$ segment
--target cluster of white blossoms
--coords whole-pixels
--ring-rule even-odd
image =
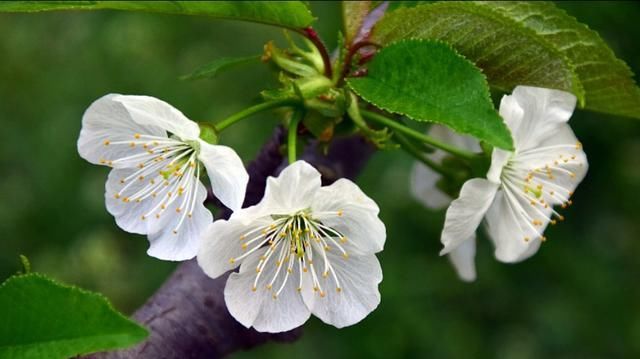
[[[500,113],[512,133],[515,149],[511,152],[498,149],[493,150],[490,168],[485,179],[473,178],[464,183],[458,198],[452,201],[446,213],[446,218],[441,240],[444,246],[440,254],[448,254],[458,274],[463,280],[472,281],[476,276],[474,260],[476,249],[476,230],[484,218],[488,236],[494,244],[496,258],[503,262],[515,262],[523,260],[536,253],[540,245],[546,238],[543,233],[549,223],[553,224],[565,218],[553,208],[558,205],[564,208],[572,203],[571,198],[575,189],[587,172],[588,165],[585,153],[568,124],[576,103],[576,97],[569,93],[541,88],[518,86],[511,95],[502,97]],[[414,195],[431,208],[445,206],[452,200],[435,187],[440,175],[421,165],[417,165],[412,172],[412,187]],[[431,131],[433,136],[473,151],[480,151],[477,141],[457,135],[443,128],[434,126]],[[434,160],[442,160],[443,153],[430,154]]]
[[[224,295],[229,312],[243,325],[267,332],[282,332],[300,326],[313,314],[326,323],[339,327],[355,324],[368,315],[381,302],[378,287],[382,279],[382,271],[375,254],[382,251],[387,231],[378,216],[379,207],[351,181],[343,178],[323,188],[320,173],[305,161],[291,163],[277,178],[268,178],[263,199],[256,205],[241,209],[249,178],[240,158],[231,148],[208,143],[202,139],[199,125],[165,102],[151,97],[110,94],[95,101],[85,112],[78,145],[79,154],[89,162],[112,167],[106,185],[106,207],[124,231],[147,235],[150,242],[149,255],[166,260],[185,260],[195,257],[207,276],[216,278],[240,266],[227,280]],[[461,278],[475,280],[475,231],[484,217],[498,260],[515,263],[537,252],[547,224],[564,219],[552,207],[571,204],[570,196],[587,171],[586,156],[567,123],[575,106],[575,96],[564,92],[530,87],[517,87],[513,94],[502,99],[500,113],[513,135],[515,151],[509,152],[494,148],[487,179],[475,178],[466,181],[455,201],[435,189],[439,176],[426,167],[416,167],[412,176],[414,194],[432,208],[449,204],[441,240]],[[212,193],[234,212],[229,219],[215,221],[204,204],[208,191],[200,179],[205,174],[209,177]],[[430,135],[475,152],[481,151],[476,140],[456,135],[442,127],[433,126]],[[445,154],[438,151],[430,155],[432,160],[441,161]]]
[[[298,161],[286,167],[277,178],[269,177],[262,202],[254,206],[241,209],[248,181],[248,175],[239,156],[229,147],[211,144],[201,139],[199,125],[165,102],[151,97],[110,94],[95,101],[84,114],[78,146],[79,154],[91,163],[112,167],[106,185],[106,207],[124,231],[147,235],[150,242],[148,255],[166,260],[186,260],[198,255],[198,263],[209,276],[216,278],[240,265],[240,270],[229,277],[224,294],[228,310],[243,325],[267,332],[279,332],[293,329],[303,324],[312,313],[325,322],[338,327],[348,326],[360,321],[376,308],[380,301],[378,286],[382,279],[382,272],[375,254],[382,250],[386,235],[385,227],[378,217],[378,206],[351,181],[342,178],[326,188],[321,186],[320,173],[306,162]],[[213,194],[234,212],[230,219],[214,221],[211,212],[203,205],[208,192],[199,178],[207,173]]]

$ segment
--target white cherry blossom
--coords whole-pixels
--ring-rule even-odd
[[[210,226],[203,238],[202,246],[198,255],[198,262],[208,276],[215,278],[240,265],[239,271],[230,275],[224,292],[226,304],[231,314],[243,325],[264,332],[281,332],[300,326],[313,314],[326,323],[339,327],[349,326],[360,321],[376,308],[380,301],[378,286],[382,279],[382,271],[375,254],[382,250],[386,235],[385,227],[378,217],[379,207],[352,182],[343,178],[328,186],[321,187],[320,173],[305,161],[297,161],[284,169],[277,178],[269,177],[264,197],[259,204],[233,213],[229,220],[218,220]]]
[[[494,244],[496,258],[503,262],[517,262],[525,259],[536,253],[540,245],[546,238],[543,233],[549,223],[553,224],[565,218],[555,210],[554,206],[566,207],[572,203],[571,198],[575,189],[587,172],[588,164],[580,142],[576,138],[568,123],[576,104],[576,98],[572,94],[556,90],[523,86],[518,86],[510,96],[503,96],[500,107],[500,113],[513,135],[515,150],[511,152],[498,149],[494,149],[490,168],[486,179],[474,178],[464,184],[457,199],[449,206],[441,239],[444,247],[440,254],[448,254],[461,278],[469,281],[475,279],[475,231],[484,218],[488,235]]]
[[[201,175],[208,174],[213,192],[225,205],[234,210],[240,209],[244,198],[248,176],[241,160],[230,147],[210,144],[200,139],[199,125],[185,117],[181,112],[165,102],[152,97],[109,94],[93,102],[84,114],[78,145],[79,154],[89,162],[112,167],[106,185],[105,197],[107,210],[114,216],[119,227],[131,233],[146,234],[150,242],[148,255],[165,260],[184,260],[192,258],[197,254],[201,233],[214,219],[203,203],[207,196],[207,191],[200,179]]]

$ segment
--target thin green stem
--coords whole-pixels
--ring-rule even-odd
[[[282,100],[277,100],[265,102],[255,105],[240,111],[234,114],[213,125],[217,133],[220,133],[228,127],[254,114],[271,109],[281,107],[294,106],[300,103],[300,101],[295,99],[284,99]]]
[[[446,168],[432,160],[426,156],[408,139],[405,136],[398,132],[395,132],[394,135],[396,141],[401,147],[404,150],[411,155],[416,159],[432,169],[437,172],[444,176],[450,176],[451,172]]]
[[[368,119],[391,128],[398,132],[442,150],[459,157],[470,160],[476,157],[476,154],[464,150],[440,141],[403,125],[396,121],[380,114],[362,109],[360,111],[362,116]]]
[[[295,162],[297,158],[297,129],[300,122],[304,116],[304,111],[298,108],[292,115],[288,128],[288,143],[287,141],[288,159],[290,165]]]

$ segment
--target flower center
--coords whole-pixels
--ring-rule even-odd
[[[292,275],[297,271],[299,276],[297,289],[300,293],[303,289],[303,280],[304,276],[310,276],[313,292],[324,298],[326,294],[325,289],[332,281],[337,292],[342,292],[339,279],[330,257],[335,258],[333,251],[341,254],[342,260],[346,260],[349,256],[343,245],[348,241],[346,237],[336,230],[315,219],[309,210],[303,210],[289,215],[272,215],[268,224],[256,228],[240,236],[240,246],[244,252],[240,257],[230,259],[230,264],[243,259],[260,248],[267,248],[261,257],[255,270],[256,275],[252,289],[254,292],[258,289],[259,283],[263,283],[266,289],[272,292],[273,299],[277,299]],[[330,212],[337,216],[342,216],[342,211]],[[321,283],[321,278],[327,279]]]
[[[196,202],[196,195],[200,172],[200,165],[197,158],[199,147],[196,141],[187,142],[174,138],[135,134],[130,141],[104,141],[104,146],[127,146],[127,155],[117,159],[100,161],[110,166],[115,167],[135,168],[127,176],[120,179],[114,197],[125,203],[136,203],[147,204],[147,210],[141,215],[140,220],[144,222],[148,218],[154,218],[158,221],[166,212],[179,216],[177,223],[173,229],[173,233],[177,234],[185,219],[191,219]]]
[[[574,145],[556,145],[540,147],[514,154],[504,167],[501,176],[501,185],[512,213],[516,216],[517,222],[520,226],[523,233],[534,233],[534,239],[547,240],[543,233],[544,227],[547,223],[556,224],[558,220],[562,222],[565,218],[552,207],[559,204],[563,209],[572,204],[573,189],[577,186],[576,177],[576,172],[585,165],[585,159],[582,152],[582,146],[579,142]],[[524,242],[533,239],[529,236],[524,236]]]

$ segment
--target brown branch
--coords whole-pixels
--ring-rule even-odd
[[[286,342],[296,340],[301,333],[300,329],[278,334],[260,333],[252,329],[245,328],[233,319],[227,310],[224,302],[223,291],[228,273],[217,279],[208,278],[201,270],[194,259],[181,264],[156,293],[134,314],[133,318],[147,327],[150,331],[150,336],[146,341],[130,349],[90,355],[89,358],[125,359],[138,358],[142,359],[159,358],[219,358],[235,351],[248,349],[269,341]],[[335,139],[325,157],[312,143],[301,157],[312,164],[323,174],[323,183],[330,183],[341,177],[353,178],[360,172],[375,149],[361,137]],[[263,196],[266,179],[270,175],[276,175],[286,164],[280,151],[285,135],[284,130],[279,126],[270,140],[248,167],[250,177],[245,206],[257,203]],[[230,214],[226,210],[221,217],[226,217]]]

